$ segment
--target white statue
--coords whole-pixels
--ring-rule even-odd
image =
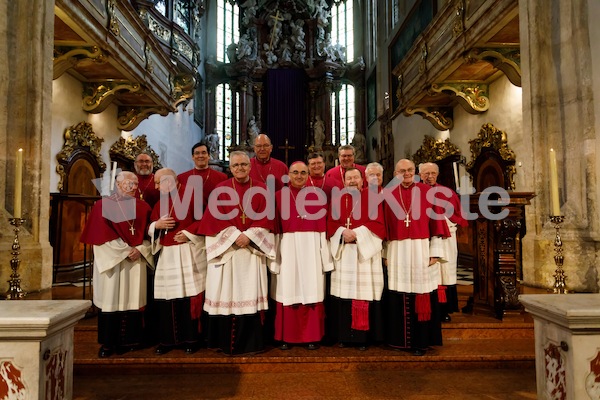
[[[318,149],[322,149],[325,139],[325,127],[324,122],[319,115],[317,115],[314,122],[313,126],[314,132],[314,140],[315,148]]]
[[[243,16],[243,22],[247,27],[255,16],[257,11],[257,7],[256,0],[247,0],[242,4],[239,6],[244,9],[245,9]]]
[[[206,140],[207,138],[207,142],[209,149],[210,156],[212,160],[219,160],[219,156],[220,140],[219,135],[218,135],[215,130],[212,134],[207,135]]]
[[[356,132],[354,136],[351,144],[355,149],[355,158],[356,162],[360,163],[366,161],[365,152],[366,139],[364,135],[360,132]]]
[[[287,62],[291,61],[292,55],[291,51],[291,47],[289,44],[287,39],[283,39],[281,43],[280,50],[280,61],[283,62]]]
[[[248,123],[247,130],[248,137],[248,141],[250,145],[253,145],[254,141],[260,132],[256,122],[255,116],[253,114],[250,119]]]
[[[242,60],[243,58],[250,57],[252,53],[252,45],[251,40],[246,32],[240,38],[238,43],[237,46],[237,60]]]

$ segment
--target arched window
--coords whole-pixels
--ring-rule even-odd
[[[228,160],[229,157],[227,148],[232,145],[232,138],[234,143],[238,143],[237,137],[231,136],[239,132],[237,117],[239,114],[239,100],[228,83],[221,83],[215,89],[215,133],[219,135],[220,141],[220,155],[222,160]],[[231,2],[227,0],[217,0],[217,21],[216,28],[217,32],[216,43],[216,60],[220,62],[230,62],[227,58],[227,48],[230,44],[239,42],[239,7],[235,2]]]
[[[346,50],[346,61],[350,62],[354,61],[354,25],[353,4],[353,0],[334,0],[331,11],[332,16],[331,25],[331,42],[335,44],[341,44]]]
[[[233,43],[238,43],[239,39],[239,8],[237,4],[224,0],[217,0],[217,21],[216,60],[220,62],[228,62],[227,58],[227,47]]]
[[[339,131],[335,133],[336,142],[338,139],[340,145],[348,144],[352,141],[356,129],[355,106],[355,95],[354,86],[347,84],[342,84],[337,100],[334,92],[332,96],[331,102],[332,106],[332,115],[334,116],[334,130],[339,126]],[[351,63],[354,59],[354,23],[353,0],[334,0],[331,9],[331,39],[332,43],[342,45],[346,50],[346,62]],[[335,121],[338,117],[339,125]]]
[[[339,110],[339,136],[337,134],[335,138],[339,137],[339,143],[341,145],[350,144],[353,140],[356,129],[355,95],[355,90],[353,86],[349,84],[342,84],[339,93],[339,101],[337,101],[335,93],[332,94],[331,105],[332,103],[332,115],[337,119]]]

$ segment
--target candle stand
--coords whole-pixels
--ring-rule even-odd
[[[18,235],[21,227],[25,221],[25,219],[19,218],[9,218],[10,224],[14,226],[14,236],[11,253],[12,255],[10,262],[12,272],[8,281],[9,285],[9,289],[5,295],[5,299],[9,300],[20,299],[24,298],[26,294],[21,288],[20,285],[21,280],[18,271],[20,263],[19,257],[20,253],[20,247]]]
[[[553,216],[550,216],[550,220],[555,226],[556,234],[554,242],[555,251],[554,260],[556,265],[556,269],[554,275],[555,280],[553,289],[554,293],[559,294],[567,294],[568,292],[565,282],[566,278],[565,273],[562,267],[564,259],[562,245],[562,240],[560,234],[560,227],[564,220],[564,216],[557,215]]]

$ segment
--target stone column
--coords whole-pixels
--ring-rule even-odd
[[[19,237],[21,246],[21,264],[19,270],[22,287],[26,292],[50,287],[52,283],[52,249],[49,244],[48,230],[49,208],[50,154],[51,118],[53,63],[54,1],[32,0],[24,2],[5,2],[0,17],[0,52],[5,55],[0,59],[0,70],[6,79],[0,85],[0,98],[4,99],[0,106],[0,167],[4,172],[0,179],[0,228],[4,232],[12,232],[7,219],[13,211],[15,153],[18,148],[23,148],[24,154],[22,212],[26,222]],[[10,248],[13,235],[1,235],[0,241],[0,294],[8,289],[7,281],[10,274]]]
[[[590,37],[598,37],[600,31],[593,23],[600,15],[600,8],[595,1],[581,0],[528,0],[519,2],[523,111],[523,140],[530,140],[534,158],[530,172],[537,198],[535,208],[528,209],[527,224],[535,229],[537,236],[532,235],[524,240],[523,257],[525,283],[540,283],[551,289],[554,282],[553,275],[556,267],[552,258],[553,252],[554,229],[549,220],[550,209],[549,190],[549,148],[555,148],[559,169],[559,182],[562,214],[566,215],[562,231],[565,260],[564,267],[567,277],[566,286],[572,290],[597,292],[599,270],[597,246],[600,239],[599,196],[597,181],[599,149],[597,139],[600,123],[594,112],[600,105],[594,101],[594,88],[600,88],[598,73],[594,81],[593,58],[599,56],[598,43],[590,43]]]

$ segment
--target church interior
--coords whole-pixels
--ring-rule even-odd
[[[4,3],[0,17],[2,61],[0,120],[2,142],[0,188],[0,293],[16,287],[26,299],[90,299],[92,249],[78,241],[89,211],[101,194],[97,182],[115,166],[132,171],[134,158],[141,150],[151,153],[155,170],[166,166],[181,174],[194,166],[189,152],[195,142],[211,140],[211,168],[227,172],[230,150],[253,151],[252,142],[258,131],[271,137],[274,157],[288,164],[321,151],[328,167],[336,166],[338,146],[353,144],[357,163],[379,162],[384,168],[384,185],[392,180],[395,163],[401,158],[439,164],[441,183],[457,191],[474,216],[458,235],[459,262],[464,279],[459,292],[462,312],[444,327],[445,345],[419,361],[376,348],[359,355],[346,349],[326,349],[310,356],[297,349],[284,356],[275,349],[255,357],[218,357],[208,353],[162,358],[146,352],[103,360],[98,360],[94,316],[82,320],[75,329],[74,399],[142,398],[154,389],[133,383],[135,375],[154,380],[161,370],[174,369],[182,387],[201,376],[202,385],[222,388],[206,395],[161,392],[157,398],[441,398],[536,398],[534,324],[518,298],[524,294],[597,294],[600,289],[600,189],[597,176],[600,172],[600,102],[595,102],[595,88],[600,86],[600,27],[592,23],[600,13],[600,1],[590,0],[35,0]],[[503,219],[487,218],[480,210],[492,187],[508,193],[487,208],[493,215],[505,211]],[[15,270],[15,236],[18,231],[20,265]],[[281,377],[293,390],[276,384]],[[107,394],[111,387],[122,395]]]

